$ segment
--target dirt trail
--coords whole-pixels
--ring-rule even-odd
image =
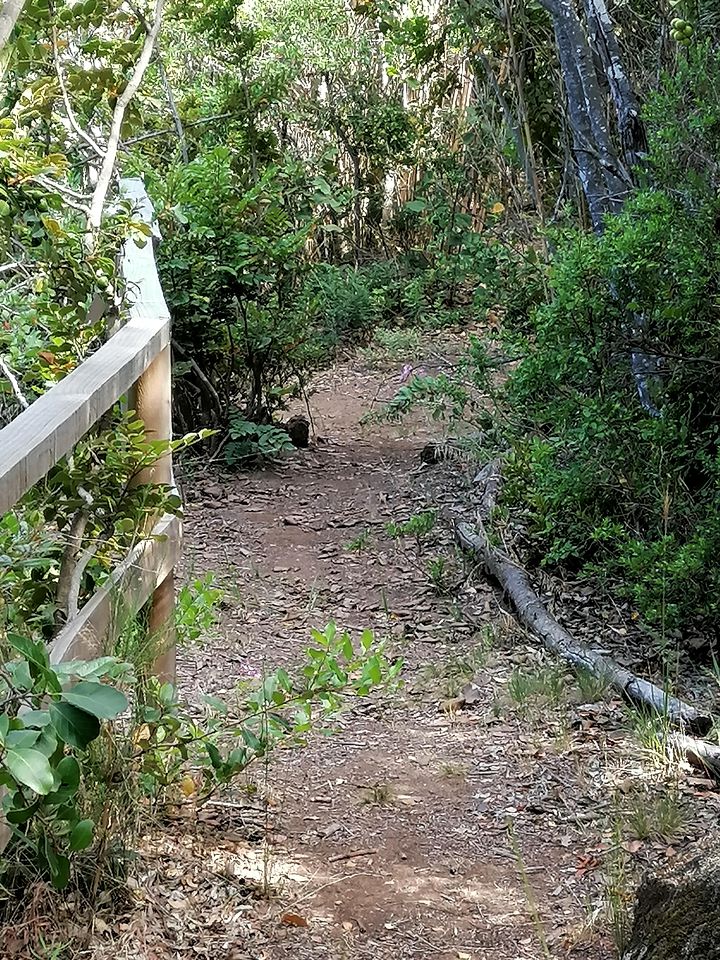
[[[431,593],[425,572],[385,534],[385,523],[405,519],[422,507],[428,493],[417,453],[438,427],[418,417],[402,427],[359,424],[373,401],[396,391],[403,362],[362,363],[353,358],[318,378],[310,401],[319,442],[275,469],[204,482],[188,508],[188,572],[215,571],[229,595],[219,638],[182,656],[179,681],[187,696],[231,690],[237,680],[298,659],[312,629],[333,621],[352,630],[370,628],[387,637],[405,660],[403,693],[392,705],[375,697],[342,716],[335,736],[314,738],[306,750],[275,755],[268,768],[254,773],[260,795],[270,800],[271,820],[249,828],[247,809],[228,803],[206,809],[198,834],[159,846],[158,860],[165,863],[150,880],[186,907],[163,927],[167,950],[147,955],[226,957],[286,957],[333,958],[441,956],[461,960],[515,960],[565,954],[577,942],[575,956],[604,957],[595,935],[584,934],[597,884],[578,885],[578,863],[590,863],[575,817],[566,817],[562,792],[574,789],[566,771],[553,783],[552,769],[559,764],[552,726],[541,737],[498,715],[497,702],[512,664],[501,651],[488,659],[481,653],[489,638],[501,641],[509,620],[489,587],[479,582],[466,588],[483,621],[471,629],[448,601]],[[475,668],[483,667],[482,701],[471,711],[451,717],[438,706]],[[273,899],[251,899],[246,883],[269,873],[276,892]],[[506,823],[518,819],[518,859]],[[434,347],[424,369],[443,367]],[[218,877],[237,877],[238,888],[230,893]],[[542,946],[536,933],[541,917],[550,947]],[[256,842],[270,824],[269,845]],[[453,353],[461,344],[445,341],[443,348]],[[542,786],[534,776],[543,763]]]

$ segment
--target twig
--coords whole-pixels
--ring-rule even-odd
[[[377,854],[378,850],[374,848],[364,848],[360,849],[336,854],[328,858],[328,863],[333,863],[355,858]]]
[[[162,24],[164,0],[155,0],[154,15],[154,23],[146,35],[142,50],[129,81],[116,103],[105,155],[91,202],[88,218],[88,232],[85,243],[90,249],[94,245],[95,237],[100,227],[105,200],[111,182],[119,145],[123,121],[127,107],[139,88],[150,62]]]
[[[159,75],[165,91],[169,108],[173,119],[179,142],[183,163],[187,165],[189,162],[189,157],[186,138],[182,121],[177,108],[172,88],[168,79],[165,69],[163,61],[158,50],[157,62]]]
[[[6,378],[10,384],[13,392],[20,405],[25,409],[29,408],[29,403],[22,392],[17,379],[9,367],[4,359],[0,356],[0,370]]]
[[[58,51],[57,38],[57,31],[54,25],[51,34],[53,55],[56,73],[60,90],[67,116],[68,122],[77,135],[100,157],[104,157],[104,151],[99,145],[80,125],[71,104],[63,75]]]
[[[176,128],[167,128],[157,131],[152,131],[137,135],[133,137],[123,141],[123,147],[127,147],[146,140],[168,135],[176,131]],[[192,128],[216,121],[233,118],[234,114],[230,112],[214,115],[191,122],[184,123],[184,129]]]

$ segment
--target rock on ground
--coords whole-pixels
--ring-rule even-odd
[[[720,837],[714,836],[697,845],[669,868],[645,877],[637,893],[634,923],[629,946],[623,956],[623,960],[720,960]]]

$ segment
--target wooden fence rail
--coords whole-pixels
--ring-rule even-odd
[[[0,431],[0,516],[12,509],[26,492],[49,472],[108,410],[124,396],[143,422],[148,439],[167,440],[172,438],[171,412],[170,317],[157,272],[152,241],[141,245],[129,239],[122,251],[122,272],[127,286],[127,321],[97,351]],[[179,557],[183,527],[178,517],[166,516],[134,547],[109,578],[52,642],[51,662],[93,658],[107,652],[123,623],[151,599],[150,630],[162,634],[166,650],[154,669],[164,679],[174,679],[174,651],[171,630],[174,601],[174,568]],[[152,208],[141,179],[122,180],[120,193],[134,204],[138,217],[151,225]],[[172,461],[169,453],[141,475],[139,482],[173,484]]]

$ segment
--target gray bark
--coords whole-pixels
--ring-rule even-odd
[[[552,19],[566,92],[568,113],[578,173],[588,205],[592,226],[596,233],[602,232],[606,215],[620,213],[633,185],[630,167],[645,155],[646,141],[637,98],[625,70],[611,19],[604,0],[584,0],[589,32],[589,37],[579,18],[572,0],[539,0]],[[645,352],[643,345],[647,325],[645,317],[631,313],[627,327],[633,345],[630,354],[632,375],[643,407],[652,417],[660,414],[653,395],[658,394],[661,381],[661,363],[657,356]],[[616,150],[609,128],[603,86],[592,54],[595,49],[614,103],[622,155]]]
[[[4,0],[0,9],[0,52],[7,42],[24,8],[26,0]]]
[[[619,212],[632,186],[632,179],[613,145],[605,108],[605,100],[596,69],[587,35],[572,3],[567,0],[541,0],[541,4],[550,14],[555,32],[561,69],[565,85],[569,119],[578,171],[588,204],[592,225],[596,232],[602,232],[604,216]]]
[[[623,61],[613,23],[604,0],[584,0],[590,42],[598,55],[606,77],[615,109],[620,140],[624,161],[629,168],[641,162],[647,156],[647,141],[638,98],[624,68]]]
[[[672,860],[669,866],[644,877],[638,892],[634,912],[634,922],[629,942],[622,955],[622,960],[720,960],[720,857],[718,853],[718,835],[709,833],[696,845],[687,852]]]
[[[512,604],[521,623],[542,642],[546,648],[576,668],[584,669],[605,680],[628,700],[665,718],[667,722],[684,730],[705,734],[713,723],[709,715],[678,699],[656,685],[635,675],[598,651],[575,639],[551,616],[531,585],[527,571],[491,546],[483,532],[477,532],[468,523],[456,523],[456,538],[461,547],[472,552],[479,560],[487,573],[500,584],[505,595]]]

